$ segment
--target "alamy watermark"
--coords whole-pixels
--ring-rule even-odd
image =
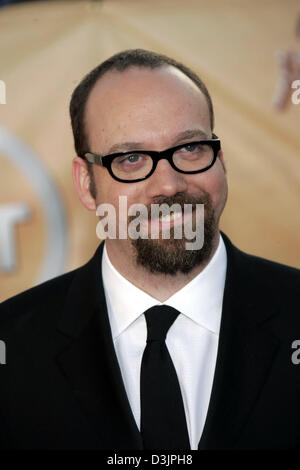
[[[292,94],[291,99],[293,104],[299,104],[300,102],[300,80],[294,80],[292,83],[291,87],[294,89],[296,89]]]
[[[118,215],[118,221],[115,207],[111,204],[107,203],[100,204],[97,208],[96,215],[101,218],[97,224],[96,231],[98,238],[103,239],[125,239],[129,238],[135,240],[139,238],[146,239],[160,239],[160,233],[163,239],[171,239],[171,230],[173,239],[181,239],[190,240],[185,242],[185,250],[198,250],[202,248],[204,243],[204,204],[184,204],[183,211],[181,205],[177,203],[170,205],[164,203],[160,204],[151,204],[150,213],[147,206],[143,204],[133,204],[128,207],[127,200],[127,196],[119,196]]]
[[[2,80],[0,80],[0,104],[6,104],[6,85],[4,81]]]
[[[291,357],[291,360],[294,365],[296,365],[300,364],[300,340],[294,340],[291,346],[292,349],[295,349]]]
[[[2,365],[6,364],[6,345],[4,341],[2,340],[0,340],[0,365]]]

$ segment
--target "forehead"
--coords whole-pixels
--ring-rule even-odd
[[[206,98],[202,92],[193,81],[173,66],[166,66],[154,69],[138,67],[132,67],[122,72],[110,71],[98,80],[91,92],[87,101],[85,112],[85,126],[90,146],[97,150],[96,145],[101,145],[104,150],[116,140],[128,139],[149,141],[172,138],[172,134],[177,134],[189,128],[194,129],[198,127],[209,135],[210,129],[210,121],[209,110]]]

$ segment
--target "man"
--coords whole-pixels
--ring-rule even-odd
[[[87,209],[95,211],[102,204],[109,204],[116,210],[117,234],[121,218],[132,221],[132,213],[119,213],[120,196],[125,197],[128,208],[138,203],[147,209],[147,216],[141,219],[141,237],[109,236],[86,265],[4,302],[0,307],[1,335],[7,346],[7,364],[1,368],[0,416],[2,446],[10,448],[93,449],[225,449],[300,448],[300,433],[297,419],[300,415],[300,368],[296,349],[300,335],[298,270],[245,254],[233,246],[225,234],[219,233],[219,220],[226,202],[227,188],[225,164],[218,137],[213,134],[214,118],[210,95],[201,80],[188,68],[164,56],[141,50],[130,50],[115,55],[88,74],[73,92],[70,109],[77,156],[73,162],[73,178],[80,200]],[[188,249],[186,232],[176,239],[175,232],[180,226],[202,227],[198,209],[204,206],[204,240],[201,249]],[[163,203],[177,208],[168,215],[152,217],[152,205]],[[187,206],[192,208],[192,213],[179,212]],[[158,228],[159,238],[149,236]],[[165,238],[166,226],[170,228],[170,236]]]

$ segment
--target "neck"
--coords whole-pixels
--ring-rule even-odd
[[[179,273],[175,275],[169,275],[158,273],[152,273],[142,266],[136,265],[134,252],[132,246],[128,247],[128,240],[106,240],[106,248],[110,260],[115,269],[129,281],[137,287],[161,302],[165,301],[188,283],[201,272],[202,272],[214,255],[218,247],[220,234],[217,232],[213,241],[213,248],[210,257],[187,274]]]

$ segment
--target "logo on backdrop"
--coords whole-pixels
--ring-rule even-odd
[[[46,227],[46,239],[44,255],[41,264],[38,275],[35,282],[39,283],[56,276],[62,273],[65,265],[65,261],[67,244],[67,235],[64,210],[63,204],[52,179],[47,169],[38,157],[18,138],[13,133],[0,126],[0,154],[22,173],[30,183],[42,209]],[[10,201],[0,204],[0,273],[13,273],[18,265],[16,231],[17,224],[21,224],[28,220],[32,212],[32,210],[28,204],[21,201]]]

